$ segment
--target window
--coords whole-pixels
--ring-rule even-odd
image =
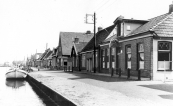
[[[103,49],[102,52],[102,68],[105,68],[105,49]]]
[[[109,47],[107,50],[107,56],[109,56]]]
[[[105,62],[103,62],[103,68],[105,68]]]
[[[82,67],[85,67],[85,54],[83,54],[82,57]]]
[[[131,47],[132,46],[128,45],[126,47],[126,60],[127,64],[126,62],[126,67],[127,69],[131,69]]]
[[[120,35],[123,36],[124,34],[124,23],[121,23],[120,28],[121,28],[120,31],[121,29]]]
[[[112,48],[111,55],[115,55],[115,48]]]
[[[98,66],[98,52],[96,52],[96,69]]]
[[[78,65],[78,57],[76,57],[76,68]]]
[[[159,42],[158,43],[158,70],[171,70],[171,62],[169,61],[172,61],[172,54],[171,56],[172,52],[172,48],[171,50],[172,46],[172,43],[171,42],[161,41]]]
[[[127,25],[127,31],[130,31],[131,29],[130,25]]]
[[[112,62],[112,68],[115,68],[115,62]]]
[[[103,55],[103,61],[105,61],[105,57]]]
[[[63,59],[61,57],[61,66],[63,66]]]
[[[102,56],[105,56],[105,49],[103,49],[102,52]]]
[[[109,62],[107,62],[107,68],[109,68]]]
[[[144,69],[144,46],[141,42],[141,44],[138,44],[138,68],[140,69]]]

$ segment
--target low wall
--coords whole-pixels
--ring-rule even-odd
[[[32,77],[28,75],[27,78],[28,81],[31,85],[32,86],[37,88],[50,98],[52,100],[56,103],[54,104],[57,104],[57,106],[76,106],[76,105],[62,96],[55,91],[51,89],[45,85],[38,81]]]

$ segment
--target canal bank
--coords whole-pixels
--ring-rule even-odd
[[[29,75],[27,76],[27,80],[34,89],[35,91],[43,93],[44,97],[43,102],[45,102],[45,104],[47,104],[51,106],[76,106],[75,104],[65,98],[49,87],[36,79]],[[49,101],[51,100],[52,103],[51,104],[46,102],[50,102]],[[46,100],[45,99],[48,99],[48,101]]]
[[[30,77],[31,76],[39,82],[54,90],[56,92],[69,100],[78,106],[116,106],[114,105],[123,106],[146,106],[146,105],[150,106],[154,105],[161,106],[168,106],[173,105],[173,92],[172,87],[173,87],[172,83],[165,83],[158,81],[128,81],[127,79],[123,79],[99,76],[95,75],[82,74],[78,73],[65,72],[61,70],[52,71],[50,70],[46,70],[46,69],[38,71],[35,68],[34,72],[29,73]]]

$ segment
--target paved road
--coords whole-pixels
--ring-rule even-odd
[[[55,71],[48,71],[44,70],[40,71],[39,72],[34,69],[35,71],[32,73],[36,74],[40,74],[43,76],[50,77],[52,76],[61,78],[65,78],[69,80],[72,80],[80,82],[94,86],[108,90],[109,90],[112,92],[119,92],[128,97],[137,98],[139,98],[147,101],[148,100],[155,102],[161,101],[163,102],[167,102],[167,99],[170,103],[172,102],[173,104],[173,84],[172,82],[168,82],[164,83],[160,81],[135,81],[129,80],[122,78],[112,78],[107,76],[103,76],[86,74],[79,73],[73,72]]]

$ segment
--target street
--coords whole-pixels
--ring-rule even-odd
[[[65,72],[61,70],[54,71],[46,70],[36,71],[38,70],[34,69],[34,72],[30,73],[31,76],[40,81],[44,84],[48,86],[72,101],[73,102],[80,106],[114,106],[112,105],[117,104],[120,106],[130,105],[131,106],[144,106],[149,105],[169,106],[173,104],[173,83],[171,82],[167,82],[163,83],[162,81],[134,81],[123,78],[114,77],[112,78],[108,76],[103,76],[87,74],[75,72]]]

